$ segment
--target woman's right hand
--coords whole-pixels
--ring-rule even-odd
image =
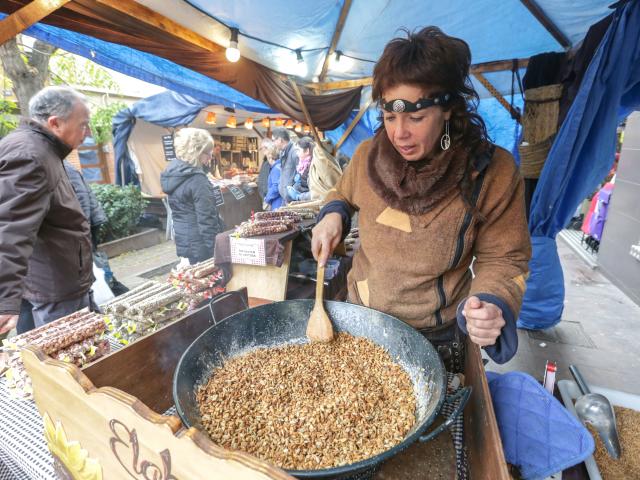
[[[338,213],[333,212],[327,214],[312,230],[312,240],[311,244],[313,256],[321,266],[326,265],[327,260],[341,240],[342,234],[342,216]]]

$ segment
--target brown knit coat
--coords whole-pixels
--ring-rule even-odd
[[[361,246],[354,256],[353,266],[348,276],[349,300],[391,314],[417,328],[431,327],[455,321],[457,305],[470,294],[489,293],[503,299],[517,317],[522,301],[531,249],[525,214],[523,182],[511,154],[498,147],[487,167],[475,176],[477,207],[487,220],[481,222],[469,213],[458,189],[425,214],[411,215],[391,208],[371,188],[366,170],[366,160],[371,148],[371,141],[365,141],[357,150],[335,189],[329,192],[325,201],[342,200],[359,213],[358,222]]]

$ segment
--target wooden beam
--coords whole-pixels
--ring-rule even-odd
[[[319,81],[324,82],[328,69],[330,58],[334,53],[343,29],[351,6],[352,0],[345,0],[340,13],[329,48],[325,57],[321,72],[319,76]]]
[[[202,49],[213,52],[219,52],[225,49],[216,43],[200,35],[143,5],[131,0],[95,0],[99,3],[107,6],[115,10],[144,22],[165,32],[170,35],[202,48]]]
[[[481,73],[495,72],[500,71],[511,70],[513,66],[513,62],[512,58],[507,60],[502,60],[482,63],[471,65],[470,70],[470,74]],[[528,58],[522,58],[520,59],[516,59],[518,68],[525,68],[528,66],[529,60]]]
[[[1,21],[0,22],[0,46],[12,38],[66,4],[72,0],[33,0]]]
[[[495,87],[491,83],[482,73],[474,73],[474,75],[480,82],[499,102],[511,115],[514,118],[520,123],[520,114],[514,109],[511,106]]]
[[[371,76],[358,79],[319,83],[309,83],[304,86],[319,91],[325,91],[350,88],[361,86],[367,86],[372,84],[373,79]],[[513,62],[512,58],[507,60],[502,60],[475,64],[470,67],[470,74],[492,72],[508,70],[512,69]],[[517,59],[519,68],[526,68],[530,59],[526,58]]]
[[[335,146],[336,152],[346,140],[352,131],[366,112],[370,106],[373,101],[374,100],[370,97],[366,103],[360,110],[356,116],[345,131],[342,136],[336,144]]]
[[[530,12],[544,27],[565,50],[571,48],[571,42],[565,34],[560,30],[540,7],[535,0],[521,0],[521,2]]]
[[[372,81],[372,77],[366,77],[361,79],[349,80],[337,81],[333,82],[315,83],[310,83],[305,85],[306,87],[317,90],[322,91],[334,90],[352,88],[360,86],[366,86],[371,85]]]
[[[293,89],[299,104],[302,110],[306,120],[307,124],[309,125],[315,139],[320,147],[324,148],[314,123],[305,104],[302,96],[298,86],[293,78],[289,77],[288,79]]]

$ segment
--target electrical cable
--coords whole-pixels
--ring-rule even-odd
[[[249,39],[279,48],[287,50],[293,53],[299,51],[303,53],[316,51],[329,50],[329,47],[303,48],[292,48],[272,41],[257,37],[241,30],[238,28],[238,34]],[[232,27],[217,17],[204,10],[198,6],[193,4],[190,0],[182,0],[207,17],[212,19],[221,25],[230,30],[237,27]],[[375,60],[366,59],[354,56],[341,52],[341,56],[343,56],[357,61],[369,63],[376,63]]]

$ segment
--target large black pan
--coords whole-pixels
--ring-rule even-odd
[[[442,363],[434,347],[418,332],[403,322],[389,315],[362,306],[340,302],[326,301],[325,307],[336,331],[344,331],[356,336],[366,337],[387,350],[409,374],[413,383],[417,401],[416,424],[399,445],[368,459],[349,465],[318,470],[288,471],[297,478],[313,478],[317,479],[350,477],[371,469],[381,462],[395,455],[417,440],[428,441],[449,426],[464,407],[470,395],[470,387],[463,388],[458,395],[463,397],[455,412],[435,430],[423,435],[438,414],[446,395],[446,374]],[[174,374],[173,395],[177,411],[185,425],[202,428],[199,409],[195,396],[197,388],[208,380],[213,368],[220,365],[222,360],[248,351],[256,347],[281,345],[287,343],[306,341],[305,331],[308,318],[313,306],[313,300],[289,300],[265,305],[240,312],[211,327],[195,340],[181,357]]]

